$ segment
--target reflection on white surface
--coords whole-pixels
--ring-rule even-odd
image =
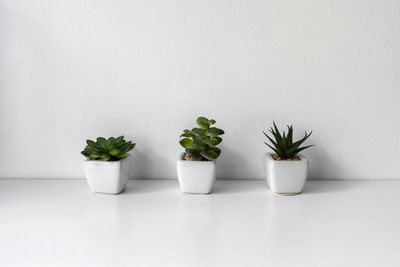
[[[34,180],[0,180],[0,266],[179,266],[373,266],[399,266],[400,262],[398,255],[400,235],[398,228],[400,221],[397,204],[400,200],[400,181],[308,181],[303,194],[289,197],[272,195],[268,190],[265,181],[218,181],[211,195],[192,195],[180,193],[177,181],[130,181],[125,191],[119,195],[94,194],[90,191],[85,181],[70,180],[56,181]]]

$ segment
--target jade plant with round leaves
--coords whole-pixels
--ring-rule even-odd
[[[224,134],[224,131],[220,129],[215,127],[210,127],[216,123],[214,119],[209,120],[203,117],[199,117],[196,121],[197,127],[191,130],[187,129],[184,130],[180,137],[181,138],[179,142],[185,149],[185,153],[184,160],[209,161],[217,159],[221,153],[221,150],[216,146],[222,142],[222,138],[219,136]]]
[[[107,139],[103,137],[98,137],[95,142],[91,140],[87,140],[87,147],[80,153],[90,160],[114,161],[118,161],[128,156],[128,152],[134,148],[136,144],[131,141],[125,141],[123,136],[116,137],[118,138],[111,137]]]

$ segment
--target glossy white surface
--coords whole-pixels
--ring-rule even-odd
[[[400,215],[399,211],[400,195],[400,181],[307,181],[303,194],[290,197],[276,196],[268,190],[265,181],[217,181],[213,193],[209,195],[190,195],[181,193],[177,181],[129,181],[126,190],[119,195],[94,194],[88,189],[86,181],[80,180],[0,180],[0,266],[55,266],[59,267],[94,266],[141,266],[201,267],[286,266],[322,267],[355,266],[371,267],[382,266],[400,266]]]
[[[177,160],[177,175],[180,187],[182,192],[186,193],[201,194],[207,194],[211,192],[216,178],[216,161],[188,161],[182,159],[184,155],[183,152]]]
[[[117,194],[121,192],[125,187],[128,179],[128,168],[129,160],[128,162],[129,155],[128,158],[118,161],[111,161],[89,160],[84,160],[85,175],[90,188],[93,192],[113,194]]]
[[[265,173],[267,182],[269,187],[274,193],[286,195],[292,195],[301,193],[304,187],[305,182],[307,178],[308,168],[308,162],[306,158],[302,155],[298,154],[301,160],[293,161],[278,161],[273,159],[270,153],[266,153],[264,156]]]

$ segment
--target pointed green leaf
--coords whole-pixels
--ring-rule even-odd
[[[105,155],[107,154],[103,155],[102,154],[101,159],[104,161],[109,161],[111,157],[110,155]]]
[[[118,149],[116,148],[112,150],[108,153],[112,156],[117,156],[121,151]]]
[[[116,143],[120,143],[122,140],[123,142],[124,136],[120,136],[116,138],[115,141]]]

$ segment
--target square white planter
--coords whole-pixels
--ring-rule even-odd
[[[265,172],[267,181],[269,187],[274,193],[284,195],[292,195],[299,194],[302,192],[305,182],[307,178],[308,166],[308,160],[301,154],[296,155],[302,160],[284,161],[278,161],[273,159],[270,153],[266,153],[264,157]]]
[[[182,192],[186,193],[199,194],[209,194],[212,190],[216,177],[216,161],[196,161],[184,160],[183,158],[185,154],[183,152],[177,161],[177,174],[180,187]]]
[[[116,194],[120,193],[125,187],[128,179],[128,157],[119,161],[85,160],[84,164],[86,177],[90,188],[93,192],[101,193]]]

